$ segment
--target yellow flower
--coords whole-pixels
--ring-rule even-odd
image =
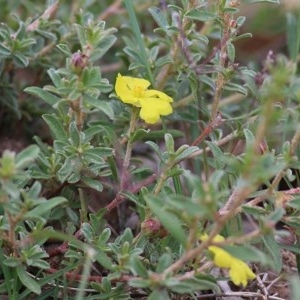
[[[156,90],[148,89],[150,82],[144,79],[125,76],[118,74],[116,81],[115,87],[116,95],[120,98],[122,102],[133,105],[133,106],[140,107],[140,117],[147,123],[153,124],[157,122],[160,118],[160,116],[165,116],[171,114],[173,111],[171,104],[169,104],[173,102],[173,99],[164,93]]]
[[[245,287],[249,279],[254,279],[256,276],[252,271],[247,265],[247,264],[240,260],[241,259],[236,258],[221,248],[216,246],[209,246],[208,248],[214,255],[213,261],[215,265],[221,268],[229,268],[229,275],[233,283],[237,285],[241,284]],[[224,241],[224,237],[217,235],[213,241],[216,242],[220,242]],[[206,234],[200,238],[203,242],[208,238]]]

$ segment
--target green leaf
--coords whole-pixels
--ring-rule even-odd
[[[250,4],[255,3],[262,3],[267,2],[276,4],[280,4],[280,0],[244,0],[241,2]]]
[[[99,264],[100,264],[105,268],[109,270],[114,270],[114,264],[113,262],[108,255],[104,252],[99,250],[96,255],[95,258]]]
[[[148,278],[148,272],[146,268],[141,261],[138,256],[132,256],[130,260],[130,267],[133,273],[134,274],[139,276],[143,278]]]
[[[49,263],[47,261],[40,259],[35,259],[30,265],[30,266],[39,268],[40,269],[49,269],[51,267]]]
[[[220,290],[217,284],[213,281],[211,277],[205,276],[199,276],[199,278],[188,278],[184,280],[180,281],[176,279],[171,278],[166,280],[166,284],[168,288],[177,293],[183,294],[186,293],[190,293],[191,291],[202,290],[212,290],[216,292],[220,292]]]
[[[243,131],[246,141],[246,146],[248,150],[253,148],[253,146],[255,143],[255,137],[251,131],[249,129],[245,128]]]
[[[88,243],[92,242],[94,235],[93,229],[92,228],[90,224],[85,222],[81,225],[81,230],[84,236]]]
[[[82,76],[82,83],[83,83],[85,87],[98,87],[102,79],[100,69],[99,67],[92,67],[84,69]]]
[[[129,285],[136,288],[145,288],[149,287],[150,283],[149,280],[145,279],[137,278],[132,278],[131,280],[130,278]]]
[[[45,114],[42,116],[45,121],[49,127],[55,139],[59,140],[63,142],[67,142],[68,140],[66,133],[62,124],[56,116],[47,114]]]
[[[0,44],[0,56],[4,57],[8,57],[11,53],[11,50],[5,46],[1,43]]]
[[[170,253],[164,253],[159,257],[158,262],[156,267],[156,271],[157,273],[161,273],[167,268],[171,265],[172,261],[172,257]]]
[[[291,294],[291,300],[297,300],[299,299],[300,291],[300,282],[299,277],[298,275],[294,275],[290,278]],[[298,271],[299,273],[299,270]]]
[[[244,95],[247,95],[247,89],[240,85],[241,84],[232,83],[234,82],[229,82],[225,85],[224,89],[228,91],[240,93]]]
[[[101,58],[112,46],[116,41],[117,39],[116,37],[112,35],[109,35],[101,39],[100,43],[97,46],[90,57],[90,61],[93,62]]]
[[[72,53],[68,46],[69,45],[63,44],[60,44],[56,45],[56,47],[57,48],[64,54],[68,57],[71,57],[72,55]]]
[[[147,79],[151,82],[152,86],[154,82],[153,77],[151,70],[150,61],[149,63],[148,57],[142,36],[143,36],[140,30],[137,18],[134,9],[133,1],[131,0],[124,0],[124,3],[129,16],[129,18],[131,25],[132,30],[136,41],[137,47],[140,53],[140,56],[142,60],[142,64],[145,68],[146,69]]]
[[[161,161],[164,161],[164,159],[160,150],[160,149],[157,144],[151,141],[147,141],[146,144],[148,144],[154,151],[159,157]]]
[[[150,208],[158,218],[162,224],[171,234],[176,239],[181,243],[184,245],[186,244],[186,233],[183,229],[180,221],[177,216],[170,212],[166,210],[167,208],[164,203],[162,197],[158,197],[153,195],[145,195],[145,199]]]
[[[19,267],[21,263],[20,260],[20,259],[13,257],[8,257],[6,258],[2,257],[4,258],[3,263],[6,266],[13,268]]]
[[[207,144],[211,150],[214,157],[214,161],[216,165],[216,168],[220,169],[224,168],[225,165],[224,160],[224,156],[221,150],[215,143],[208,141],[206,141]]]
[[[38,156],[40,151],[37,145],[31,145],[23,150],[17,155],[16,160],[16,167],[19,169],[23,169],[25,168],[36,159],[37,159]]]
[[[52,68],[47,71],[47,72],[56,88],[58,88],[62,87],[62,82],[61,78],[58,73],[54,68]]]
[[[24,55],[20,53],[13,53],[11,56],[13,61],[17,67],[23,68],[27,67],[29,63],[29,59]]]
[[[194,146],[182,145],[176,152],[176,157],[175,161],[178,162],[179,162],[189,157],[190,155],[199,150],[200,149],[196,146]]]
[[[193,20],[201,21],[205,22],[216,18],[217,16],[216,14],[212,12],[199,9],[193,9],[184,15],[186,16],[186,17]]]
[[[250,33],[246,33],[239,35],[231,39],[232,42],[238,41],[238,40],[246,38],[251,38],[254,36]]]
[[[295,62],[297,61],[297,57],[299,52],[300,44],[300,9],[298,9],[298,18],[296,18],[293,14],[289,13],[287,15],[287,31],[286,29],[287,35],[287,43],[289,55],[291,59]]]
[[[69,132],[70,138],[72,145],[76,146],[74,147],[79,147],[81,142],[80,139],[80,134],[78,130],[77,126],[75,122],[71,122],[69,126]]]
[[[148,130],[141,128],[139,128],[136,130],[135,131],[130,138],[130,142],[132,143],[138,141],[139,141],[145,138],[150,130],[148,128]]]
[[[160,8],[156,7],[149,7],[148,10],[152,16],[153,18],[159,26],[165,30],[166,30],[168,26],[168,22],[166,16],[166,15]]]
[[[174,152],[174,140],[171,134],[167,133],[166,132],[164,139],[165,139],[166,149],[169,154],[173,154]]]
[[[96,108],[101,110],[104,113],[111,119],[114,119],[114,113],[112,108],[110,104],[104,100],[101,100],[94,97],[86,93],[84,93],[83,98],[86,102]]]
[[[278,245],[273,234],[268,234],[270,235],[264,235],[262,238],[265,246],[268,251],[271,255],[272,263],[272,267],[274,270],[275,271],[279,273],[282,269],[283,264],[282,262],[282,258],[279,246]]]
[[[155,290],[149,295],[148,300],[171,300],[171,298],[170,298],[168,293],[166,289],[164,289],[160,288],[160,289]]]
[[[96,190],[100,192],[103,190],[103,186],[99,180],[93,179],[88,177],[82,176],[81,181],[89,187]]]
[[[87,43],[86,36],[84,28],[80,25],[78,24],[74,24],[75,29],[77,34],[78,39],[82,48],[84,48],[84,47]]]
[[[236,23],[238,27],[241,27],[244,23],[246,21],[246,17],[244,16],[240,16],[236,19]]]
[[[235,49],[234,45],[230,42],[228,42],[227,45],[227,53],[228,57],[231,62],[234,62],[235,58]]]
[[[152,131],[152,130],[147,133],[147,139],[150,140],[155,139],[159,139],[163,138],[165,134],[165,130],[158,130]],[[172,129],[168,129],[168,133],[169,133],[174,137],[172,138],[182,137],[184,136],[183,132],[179,130]]]
[[[267,255],[261,251],[253,247],[249,246],[245,246],[225,245],[227,246],[222,246],[222,248],[229,252],[233,256],[246,262],[256,262],[260,263],[265,264],[269,262],[269,259]]]
[[[55,105],[56,103],[60,101],[60,98],[59,98],[53,94],[38,87],[29,87],[24,90],[24,91],[41,99],[51,106]]]
[[[63,197],[55,197],[48,200],[44,201],[43,201],[31,210],[27,212],[24,216],[24,218],[30,218],[34,219],[42,217],[44,214],[48,213],[55,207],[62,204],[67,202],[67,199]]]
[[[17,274],[19,278],[23,285],[34,293],[37,294],[41,294],[41,288],[39,284],[31,277],[28,274],[25,270],[24,267],[17,267]]]

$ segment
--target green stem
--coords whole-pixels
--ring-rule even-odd
[[[86,201],[85,201],[83,192],[82,188],[78,188],[79,196],[81,206],[80,215],[82,224],[83,223],[88,221],[88,218],[87,217],[88,213],[86,205]]]
[[[126,151],[123,163],[123,167],[121,179],[120,188],[121,192],[124,189],[127,176],[128,172],[127,173],[130,163],[130,161],[132,153],[133,144],[131,141],[131,137],[133,133],[135,130],[136,122],[139,110],[140,109],[136,107],[132,107],[132,110],[130,123],[129,128],[127,133],[127,137],[128,141],[127,142]]]
[[[225,85],[226,81],[226,79],[223,73],[223,71],[225,67],[227,56],[227,44],[229,37],[229,28],[230,15],[221,11],[220,13],[219,11],[220,17],[220,18],[223,22],[222,36],[221,43],[221,47],[219,57],[219,66],[222,71],[217,74],[216,82],[216,86],[215,93],[212,105],[211,120],[215,119],[218,113],[220,100],[224,85]]]
[[[87,285],[93,261],[93,258],[95,254],[95,250],[92,248],[88,248],[86,251],[86,257],[83,268],[82,278],[79,285],[78,290],[79,290],[76,296],[75,300],[80,300],[84,299],[85,289]]]

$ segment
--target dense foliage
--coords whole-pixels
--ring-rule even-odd
[[[272,47],[258,60],[242,52],[241,41],[250,40],[253,34],[246,31],[247,18],[241,13],[251,8],[280,9],[279,0],[201,0],[147,1],[133,0],[97,1],[93,0],[63,1],[10,1],[2,3],[0,31],[0,151],[0,297],[11,299],[195,299],[232,296],[258,299],[262,295],[269,299],[283,299],[270,289],[280,279],[291,286],[293,292],[287,296],[296,300],[300,292],[298,269],[300,222],[299,152],[300,130],[300,79],[298,69],[300,38],[300,17],[293,13],[281,14],[287,25],[280,33],[287,42]],[[293,270],[287,273],[283,254],[294,258]],[[266,25],[274,17],[269,12],[265,20]]]

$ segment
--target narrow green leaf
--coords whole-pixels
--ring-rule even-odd
[[[66,133],[62,124],[58,119],[56,116],[47,114],[45,114],[42,116],[45,121],[49,127],[55,139],[59,140],[63,142],[67,142],[68,139]]]
[[[72,53],[68,46],[69,45],[63,44],[60,44],[56,45],[56,47],[57,48],[64,54],[68,57],[71,57],[72,55]]]
[[[160,8],[156,7],[150,7],[148,10],[152,16],[153,18],[159,26],[165,30],[166,30],[168,26],[168,22],[165,14]]]
[[[78,130],[77,126],[75,122],[71,122],[69,128],[69,133],[71,142],[75,147],[79,147],[81,142],[80,139],[80,134]]]
[[[297,17],[290,13],[287,14],[287,31],[286,29],[287,35],[287,43],[289,55],[291,59],[295,62],[297,61],[297,57],[299,52],[300,44],[300,8],[298,11],[298,17]]]
[[[244,95],[247,95],[247,89],[242,86],[239,84],[231,82],[228,82],[225,86],[224,88],[225,90],[235,92],[240,93]]]
[[[151,71],[151,67],[149,62],[148,57],[142,37],[143,36],[140,30],[138,22],[136,15],[134,11],[133,1],[131,0],[124,0],[125,6],[129,16],[129,19],[131,23],[131,27],[133,31],[139,50],[141,57],[143,61],[143,65],[145,66],[147,74],[148,79],[151,83],[152,84],[154,83],[153,76]]]
[[[20,53],[13,53],[11,56],[14,63],[17,67],[23,68],[27,67],[29,63],[29,59],[24,55]]]
[[[113,262],[108,255],[104,252],[99,250],[96,255],[95,258],[99,264],[100,264],[105,268],[109,270],[114,270],[114,264]]]
[[[145,138],[150,130],[147,130],[142,128],[138,128],[133,134],[130,138],[130,142],[132,143],[138,141],[139,141]]]
[[[37,294],[41,294],[41,288],[39,284],[31,277],[28,274],[25,270],[24,267],[17,267],[17,273],[19,278],[23,285],[34,293]]]
[[[153,195],[145,195],[145,199],[150,208],[158,218],[162,224],[174,237],[176,239],[181,243],[184,245],[186,244],[186,234],[181,225],[181,223],[177,216],[170,212],[166,210],[166,207],[161,197],[157,197]]]
[[[51,106],[55,105],[59,100],[60,102],[60,98],[59,98],[53,94],[38,87],[29,87],[24,90],[25,92],[35,96],[41,99]]]
[[[227,45],[227,51],[228,57],[231,62],[234,62],[235,58],[235,49],[234,45],[230,42],[228,42]]]
[[[278,245],[273,234],[269,234],[262,237],[264,244],[271,256],[272,260],[272,267],[274,270],[275,271],[279,273],[282,269],[283,264],[282,262],[282,258],[279,246]]]
[[[172,261],[172,257],[170,253],[164,253],[159,257],[158,262],[156,268],[156,272],[158,273],[162,273],[166,268],[170,266],[173,260]]]
[[[96,49],[95,49],[90,57],[90,59],[92,62],[97,60],[101,58],[103,55],[107,53],[107,52],[113,45],[116,42],[117,38],[116,37],[112,35],[109,35],[101,39],[100,43],[98,44]]]
[[[241,39],[247,38],[251,38],[254,36],[250,33],[245,33],[240,35],[239,35],[232,39],[231,41],[233,42],[237,41]]]
[[[220,290],[217,284],[212,281],[212,279],[207,276],[207,278],[206,279],[203,275],[203,278],[188,278],[184,280],[181,281],[171,278],[168,280],[166,282],[167,287],[171,289],[173,291],[180,294],[188,293],[192,291],[201,290],[212,290],[216,292],[219,292]]]
[[[92,242],[94,235],[94,233],[92,227],[89,223],[85,222],[81,225],[81,229],[83,236],[84,234],[84,237],[87,241],[88,243]]]
[[[188,18],[194,20],[201,21],[205,22],[216,18],[217,16],[215,13],[208,11],[200,9],[193,9],[184,15]]]
[[[1,43],[0,46],[0,56],[5,57],[7,57],[11,54],[11,50],[5,46]]]
[[[150,284],[149,282],[150,281],[146,279],[142,279],[137,277],[137,278],[130,279],[129,284],[131,286],[137,288],[148,288]]]
[[[280,0],[244,0],[241,2],[250,4],[257,3],[262,3],[267,2],[276,4],[280,4]]]
[[[255,142],[255,137],[251,131],[248,129],[246,128],[243,130],[246,141],[246,145],[247,149],[252,149],[253,146]]]
[[[199,148],[195,146],[182,145],[176,152],[176,157],[175,161],[178,162],[183,160],[189,157],[190,155],[199,150]]]
[[[297,300],[299,299],[300,291],[300,282],[299,277],[298,275],[294,275],[290,280],[291,292],[291,300]],[[298,272],[299,274],[299,270],[298,268]]]
[[[84,48],[84,47],[87,43],[86,35],[85,32],[84,28],[80,25],[78,24],[74,24],[75,29],[77,34],[77,36],[79,40],[81,47]]]
[[[57,206],[67,202],[67,199],[63,197],[55,197],[48,200],[44,201],[43,201],[31,210],[27,212],[24,216],[24,218],[33,218],[33,219],[41,217],[45,214],[50,212],[53,208]]]
[[[225,165],[224,160],[224,156],[221,150],[215,143],[208,141],[206,141],[207,144],[211,150],[214,157],[214,161],[216,165],[217,168],[220,169],[224,168]]]
[[[100,192],[103,190],[103,186],[99,180],[94,179],[87,177],[82,176],[81,181],[89,187],[96,190]]]
[[[165,133],[164,140],[165,138],[166,149],[169,154],[173,154],[174,152],[174,140],[171,134],[167,133],[166,135]]]
[[[61,78],[58,73],[54,68],[52,68],[47,71],[47,72],[56,88],[60,88],[62,86],[61,79]]]
[[[38,146],[34,145],[31,145],[23,150],[17,155],[16,160],[16,166],[18,169],[22,169],[26,167],[36,159],[37,159],[38,155],[40,150],[39,150]]]
[[[148,299],[149,300],[169,300],[172,298],[170,298],[168,293],[166,289],[159,288],[161,289],[154,290],[150,295]]]
[[[106,101],[95,98],[90,95],[86,93],[83,96],[84,101],[96,108],[101,110],[104,113],[111,119],[114,119],[114,112],[110,104],[107,102]]]
[[[130,260],[130,267],[132,271],[134,274],[139,276],[143,278],[147,278],[148,276],[148,272],[146,268],[141,261],[137,256],[132,256]]]
[[[238,27],[241,27],[244,23],[246,21],[246,17],[244,16],[240,16],[236,19],[236,23]]]

